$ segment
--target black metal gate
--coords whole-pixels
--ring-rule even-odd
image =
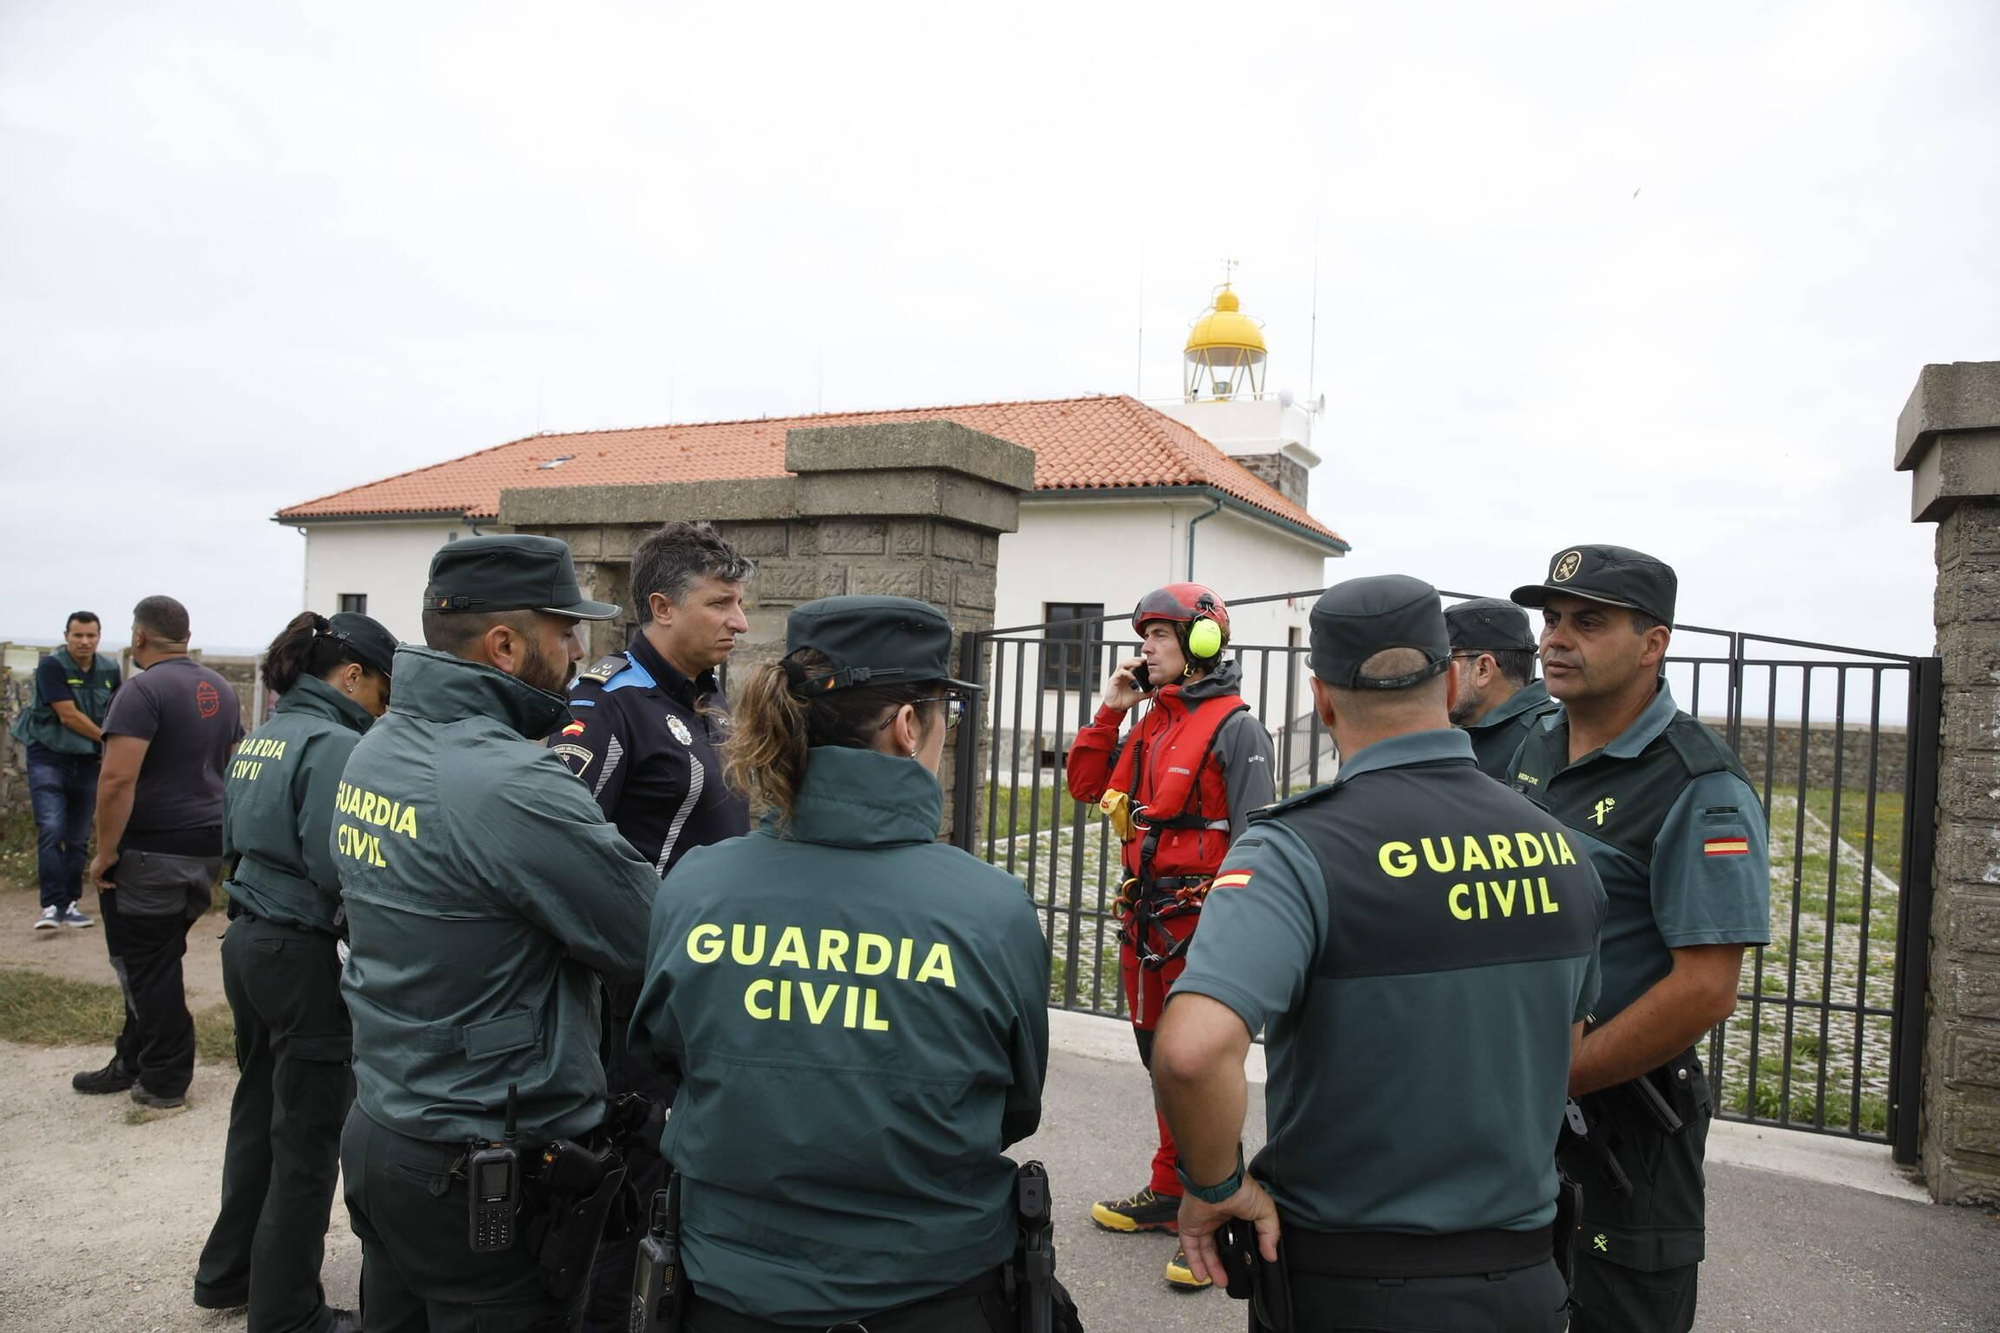
[[[1772,939],[1747,962],[1738,1011],[1709,1035],[1709,1067],[1723,1117],[1893,1144],[1897,1161],[1914,1162],[1931,896],[1940,693],[1939,660],[1680,624],[1667,674],[1678,704],[1728,738],[1759,790],[1771,827]],[[1051,950],[1051,1004],[1082,1012],[1123,1015],[1113,904],[1121,876],[1118,844],[1097,808],[1072,801],[1065,789],[1066,751],[1079,725],[1093,714],[1099,686],[1118,658],[1137,652],[1124,614],[967,634],[961,642],[961,671],[988,689],[955,748],[954,842],[1023,879],[1040,912]],[[1244,674],[1243,696],[1272,734],[1281,797],[1330,779],[1337,768],[1329,740],[1312,715],[1304,644],[1231,646]],[[1317,597],[1318,589],[1243,600],[1232,605]]]

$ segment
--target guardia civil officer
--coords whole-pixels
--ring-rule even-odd
[[[353,1021],[356,1099],[342,1135],[341,1160],[350,1221],[363,1246],[364,1328],[371,1330],[570,1327],[579,1314],[595,1233],[555,1226],[539,1164],[560,1143],[587,1155],[601,1146],[607,1087],[600,1057],[600,981],[637,978],[656,872],[603,818],[588,793],[541,742],[568,718],[564,688],[582,654],[576,622],[615,617],[618,608],[582,597],[565,543],[547,537],[508,535],[459,539],[433,557],[422,618],[426,646],[397,650],[393,706],[356,746],[337,793],[333,840],[352,947],[342,986]],[[497,1201],[473,1218],[466,1177],[471,1153],[503,1142],[518,1155],[517,1178],[482,1170],[481,1195]],[[510,1143],[506,1113],[510,1085],[519,1093]]]
[[[1562,1163],[1585,1189],[1584,1236],[1576,1284],[1575,1332],[1689,1330],[1694,1318],[1699,1263],[1704,1254],[1704,1150],[1713,1105],[1695,1045],[1735,1009],[1743,949],[1769,939],[1768,837],[1764,813],[1736,755],[1719,736],[1676,707],[1661,669],[1670,641],[1678,580],[1670,566],[1637,550],[1581,544],[1556,553],[1544,582],[1515,590],[1515,602],[1542,610],[1541,655],[1549,689],[1563,710],[1528,737],[1514,763],[1516,787],[1575,831],[1601,875],[1611,901],[1602,945],[1603,993],[1570,1079],[1592,1126],[1586,1140],[1565,1136]],[[1678,1130],[1654,1111],[1634,1079],[1649,1080],[1676,1114]],[[1608,1177],[1607,1149],[1630,1180],[1627,1190]]]
[[[1047,951],[1031,904],[1014,878],[937,839],[942,799],[937,776],[947,732],[975,687],[950,677],[950,624],[934,607],[902,597],[835,597],[803,604],[789,613],[784,660],[758,668],[741,688],[725,764],[765,813],[751,836],[689,851],[666,880],[653,908],[646,978],[629,1036],[632,1058],[680,1080],[661,1148],[682,1182],[682,1257],[693,1288],[690,1333],[864,1326],[873,1333],[1014,1328],[1002,1272],[1016,1240],[1015,1166],[1002,1151],[1038,1126],[1046,1061]]]
[[[326,1306],[319,1277],[338,1166],[341,1125],[353,1097],[350,1020],[340,992],[341,891],[330,839],[338,782],[355,744],[387,707],[396,641],[386,628],[366,615],[302,612],[269,645],[261,670],[266,688],[278,698],[274,716],[242,741],[225,779],[224,861],[231,922],[222,946],[223,980],[234,1020],[239,1078],[232,1104],[218,1215],[199,1260],[194,1283],[195,1304],[210,1308],[247,1306],[251,1333],[340,1333],[361,1327],[354,1313]]]
[[[1078,801],[1102,802],[1122,843],[1120,967],[1124,993],[1142,1063],[1150,1067],[1153,1038],[1169,988],[1180,974],[1212,878],[1232,840],[1243,833],[1250,812],[1269,803],[1275,794],[1271,739],[1240,696],[1239,663],[1225,657],[1230,625],[1228,607],[1211,587],[1178,582],[1141,597],[1132,615],[1141,653],[1120,663],[1105,682],[1098,714],[1076,734],[1066,770],[1069,793]],[[1130,1197],[1094,1202],[1090,1216],[1103,1229],[1128,1232],[1174,1229],[1180,1200],[1173,1138],[1161,1117],[1148,1182]],[[1189,1270],[1178,1247],[1163,1271],[1169,1286],[1196,1291],[1209,1285]],[[1121,742],[1119,731],[1128,712],[1143,699],[1150,703]]]
[[[1342,758],[1336,782],[1256,814],[1219,873],[1187,969],[1173,988],[1156,1044],[1154,1082],[1181,1149],[1181,1238],[1196,1269],[1218,1273],[1217,1226],[1233,1218],[1253,1222],[1262,1257],[1258,1311],[1275,1314],[1288,1296],[1292,1329],[1535,1333],[1563,1328],[1565,1287],[1556,1262],[1558,1177],[1553,1157],[1573,1049],[1597,987],[1595,958],[1604,894],[1578,840],[1554,819],[1478,772],[1467,735],[1448,726],[1456,686],[1436,591],[1414,578],[1392,575],[1347,581],[1322,595],[1311,614],[1312,696]],[[1269,1043],[1268,1143],[1246,1170],[1241,1151],[1245,1052],[1259,1029]]]
[[[634,549],[629,580],[639,624],[624,652],[610,654],[579,675],[570,690],[571,719],[552,748],[589,788],[607,819],[664,875],[688,849],[749,832],[747,802],[723,778],[718,750],[730,720],[717,672],[748,627],[742,599],[753,566],[708,524],[675,522],[648,534]],[[595,1269],[586,1329],[625,1330],[638,1236],[606,1240]],[[674,1086],[666,1079],[642,1077],[624,1057],[624,1038],[638,993],[637,983],[612,985],[607,994],[607,1073],[612,1093],[643,1093],[664,1109],[672,1100]],[[665,1168],[657,1155],[636,1144],[627,1154],[632,1186],[645,1199],[665,1183]]]
[[[1535,676],[1536,641],[1524,612],[1512,602],[1487,597],[1458,602],[1445,610],[1458,696],[1451,712],[1451,723],[1468,732],[1480,770],[1503,782],[1512,782],[1511,759],[1528,732],[1557,709],[1542,681]]]

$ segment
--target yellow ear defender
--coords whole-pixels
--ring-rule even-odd
[[[1193,656],[1203,658],[1212,658],[1220,652],[1223,646],[1223,635],[1220,626],[1213,620],[1204,615],[1192,622],[1189,628],[1187,641],[1189,653]]]

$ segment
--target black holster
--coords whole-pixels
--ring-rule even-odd
[[[1017,1169],[1017,1202],[1020,1230],[1017,1252],[1005,1271],[1009,1297],[1017,1313],[1022,1333],[1083,1333],[1080,1318],[1072,1297],[1055,1277],[1052,1210],[1046,1171],[1041,1161],[1029,1161]]]
[[[595,1150],[570,1140],[557,1140],[548,1145],[536,1160],[537,1168],[531,1194],[532,1214],[527,1229],[528,1246],[537,1263],[545,1290],[553,1299],[566,1300],[578,1292],[586,1281],[598,1246],[610,1220],[624,1196],[625,1165],[617,1150],[608,1146]]]
[[[1267,1263],[1262,1257],[1254,1224],[1240,1219],[1231,1219],[1213,1236],[1226,1275],[1225,1290],[1229,1298],[1250,1301],[1251,1327],[1261,1333],[1287,1333],[1291,1327],[1290,1284],[1281,1242],[1276,1263]]]
[[[1575,1254],[1575,1243],[1581,1227],[1583,1199],[1583,1187],[1558,1168],[1558,1190],[1552,1236],[1553,1259],[1566,1285],[1573,1286],[1572,1276]]]

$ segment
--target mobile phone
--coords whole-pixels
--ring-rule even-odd
[[[515,1216],[519,1200],[520,1170],[517,1150],[512,1145],[495,1145],[472,1154],[468,1162],[469,1242],[473,1253],[487,1253],[510,1250],[515,1243]]]
[[[1143,661],[1131,671],[1135,688],[1142,693],[1148,693],[1154,689],[1154,684],[1150,681],[1148,664]]]

